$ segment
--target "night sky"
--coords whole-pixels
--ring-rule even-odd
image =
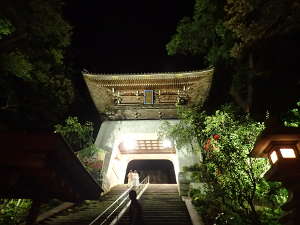
[[[135,0],[125,1],[101,1],[97,0],[81,1],[67,0],[65,7],[65,17],[74,28],[73,42],[68,54],[71,59],[79,69],[85,69],[90,72],[99,73],[118,73],[165,72],[195,70],[201,68],[201,62],[197,57],[177,56],[167,56],[166,45],[176,31],[177,24],[183,17],[192,15],[194,1],[173,0],[151,0],[139,1]]]

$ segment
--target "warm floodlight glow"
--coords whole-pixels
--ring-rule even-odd
[[[135,149],[137,145],[136,140],[135,140],[132,138],[128,138],[128,139],[123,141],[123,145],[125,149],[130,150],[131,150]]]
[[[296,156],[294,150],[295,149],[289,148],[280,148],[280,152],[283,158],[296,158]]]
[[[270,155],[271,160],[273,164],[278,160],[278,157],[276,151],[273,151]]]
[[[166,148],[171,148],[172,146],[172,144],[170,140],[166,139],[164,140],[163,141],[163,147]]]

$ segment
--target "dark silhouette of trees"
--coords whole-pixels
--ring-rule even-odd
[[[286,111],[300,96],[299,86],[300,82],[298,62],[299,54],[300,20],[300,5],[298,0],[284,0],[254,1],[244,0],[240,1],[226,0],[195,0],[194,13],[193,18],[185,18],[178,24],[177,31],[167,46],[168,54],[190,54],[199,56],[199,61],[205,61],[207,66],[214,66],[216,70],[212,90],[207,107],[215,108],[224,102],[233,101],[256,118],[262,120],[267,110],[272,114],[279,114]]]
[[[69,75],[65,73],[66,68],[64,64],[64,52],[70,43],[71,31],[71,27],[64,19],[62,15],[63,2],[59,0],[41,1],[43,0],[3,0],[0,4],[0,90],[0,115],[1,119],[0,124],[0,129],[4,130],[11,129],[48,128],[61,119],[66,112],[73,99],[74,91]]]

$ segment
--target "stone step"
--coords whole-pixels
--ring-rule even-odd
[[[120,195],[122,193],[128,188],[127,185],[119,185],[114,187],[111,191],[100,197],[99,200],[87,201],[81,204],[77,205],[70,209],[59,213],[39,223],[39,225],[87,225],[117,199]]]
[[[177,185],[153,185],[151,184],[141,197],[140,202],[143,208],[143,214],[144,220],[147,225],[192,225],[190,218],[185,205],[183,201],[179,197]],[[128,210],[123,217],[119,221],[118,225],[129,225],[129,215]]]

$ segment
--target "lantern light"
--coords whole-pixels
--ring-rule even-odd
[[[282,158],[296,158],[296,156],[295,152],[293,148],[280,148],[280,151]]]
[[[275,164],[277,161],[281,161],[287,159],[294,159],[298,158],[297,154],[296,149],[290,146],[289,147],[283,146],[285,147],[281,146],[283,147],[273,147],[271,151],[270,150],[269,159],[271,163],[271,164]]]
[[[276,151],[273,151],[270,155],[271,162],[274,164],[275,163],[278,161],[278,157]]]

